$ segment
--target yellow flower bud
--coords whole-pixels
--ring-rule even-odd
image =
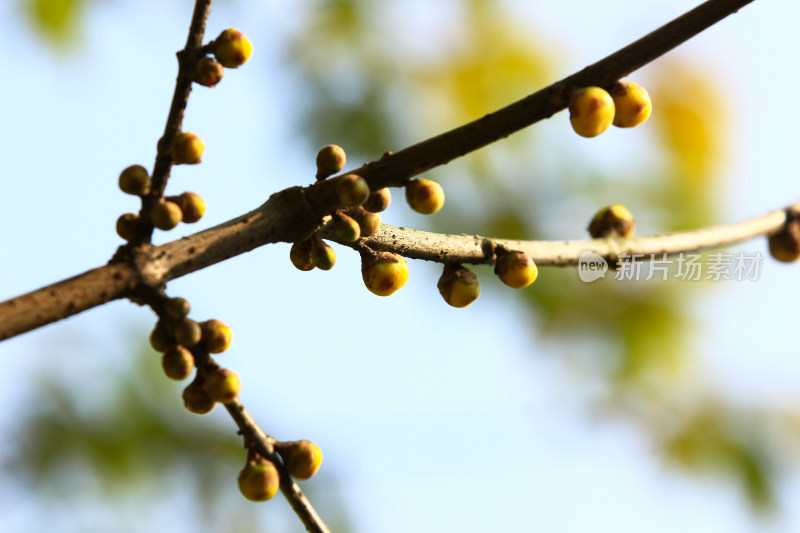
[[[587,87],[573,91],[569,104],[570,120],[574,131],[584,137],[594,137],[606,131],[612,123],[615,113],[614,102],[610,95],[603,89],[599,87]]]

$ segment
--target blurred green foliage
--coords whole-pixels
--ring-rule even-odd
[[[379,38],[392,32],[391,2],[366,3],[358,0],[320,0],[290,50],[291,63],[310,94],[299,130],[317,147],[334,142],[367,160],[377,159],[385,149],[398,149],[484,115],[555,80],[549,76],[560,48],[551,42],[538,41],[528,23],[521,28],[510,5],[499,1],[475,0],[458,4],[459,12],[442,19],[443,43],[433,33],[428,53],[407,52],[414,47]],[[432,172],[448,193],[448,209],[424,222],[443,232],[472,232],[495,237],[519,239],[586,238],[586,234],[550,235],[554,219],[575,212],[574,206],[590,206],[583,216],[587,224],[595,209],[617,201],[654,220],[664,232],[698,227],[715,221],[718,175],[726,144],[723,109],[713,80],[678,63],[661,61],[659,74],[647,84],[655,102],[648,148],[656,154],[659,165],[630,165],[617,175],[606,176],[531,129]],[[581,284],[574,269],[544,269],[533,288],[508,296],[528,311],[537,337],[566,342],[577,339],[594,346],[593,353],[564,362],[587,368],[608,385],[608,414],[632,417],[673,463],[695,470],[709,468],[738,481],[755,509],[769,509],[774,500],[775,471],[768,460],[780,446],[745,436],[741,429],[751,426],[760,414],[743,412],[693,385],[692,322],[689,314],[693,300],[709,287],[675,282],[621,283],[607,278],[593,284]],[[669,400],[688,394],[692,397],[691,407],[676,412]],[[479,268],[484,285],[494,276]],[[471,189],[477,193],[463,195],[454,189]],[[553,170],[552,157],[562,157]]]
[[[306,95],[297,128],[308,141],[310,152],[332,141],[346,147],[350,161],[377,159],[387,149],[397,149],[478,117],[550,83],[559,47],[537,39],[529,23],[520,28],[509,5],[498,1],[473,0],[456,4],[459,12],[437,33],[432,33],[423,55],[419,47],[390,40],[395,22],[390,3],[361,0],[319,0],[311,6],[287,52],[287,62]],[[627,284],[608,279],[592,284],[580,284],[574,269],[544,269],[533,288],[509,295],[509,305],[521,305],[528,313],[536,337],[593,346],[591,354],[555,354],[607,384],[606,412],[635,420],[668,460],[689,470],[718,472],[738,482],[755,509],[769,509],[774,502],[774,487],[782,456],[780,440],[761,428],[774,423],[800,428],[795,415],[745,412],[698,386],[693,371],[691,305],[706,286],[663,282]],[[720,182],[718,172],[725,150],[723,110],[714,81],[675,62],[663,64],[648,86],[655,103],[650,146],[660,164],[629,167],[614,177],[604,174],[531,129],[434,172],[448,191],[448,210],[426,222],[436,229],[518,239],[565,238],[555,220],[581,206],[586,223],[600,206],[616,201],[656,221],[663,231],[681,230],[713,222]],[[98,490],[107,495],[145,489],[152,481],[180,474],[206,510],[225,506],[225,516],[239,516],[238,527],[252,525],[252,514],[230,512],[236,504],[221,495],[219,479],[230,479],[232,465],[242,462],[241,442],[230,430],[187,415],[176,400],[175,388],[160,376],[150,354],[141,353],[133,366],[117,374],[113,398],[89,412],[76,408],[69,384],[55,380],[43,384],[40,405],[22,424],[12,471],[35,484],[61,490],[50,482],[55,473],[65,478],[89,470]],[[90,0],[20,0],[23,11],[34,29],[57,46],[75,40]],[[478,270],[484,284],[492,284],[488,269]]]
[[[56,46],[68,45],[73,43],[81,33],[81,24],[91,0],[19,0],[19,5],[33,29],[41,36]]]

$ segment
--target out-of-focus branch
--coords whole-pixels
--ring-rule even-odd
[[[800,215],[800,202],[786,208],[740,222],[677,233],[621,239],[598,239],[582,241],[522,241],[463,235],[447,235],[382,225],[380,231],[361,242],[374,250],[394,252],[409,258],[429,260],[444,263],[492,264],[494,260],[493,248],[499,247],[525,252],[539,265],[565,266],[578,264],[582,252],[588,250],[606,258],[615,258],[621,256],[674,254],[721,247],[761,236],[767,236],[780,230],[787,221],[787,214]]]

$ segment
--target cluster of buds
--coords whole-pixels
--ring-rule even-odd
[[[214,58],[204,55],[188,66],[182,62],[182,68],[188,68],[188,76],[195,82],[205,86],[214,87],[221,79],[225,68],[236,68],[245,63],[252,53],[252,44],[242,33],[235,29],[226,29],[214,40],[203,48],[204,53],[213,53]],[[181,222],[191,223],[199,221],[205,211],[206,205],[202,197],[192,192],[186,192],[179,196],[163,198],[159,198],[146,215],[153,227],[163,230],[173,229]],[[172,164],[200,164],[205,148],[202,138],[192,132],[181,132],[174,137],[168,147]],[[123,192],[142,197],[151,194],[151,178],[145,168],[140,165],[134,165],[121,172],[119,179],[119,187]],[[142,226],[142,217],[135,213],[126,213],[119,217],[116,226],[117,233],[125,240],[133,241]]]
[[[388,207],[391,201],[391,193],[386,187],[372,192],[365,180],[356,174],[350,173],[332,179],[337,199],[342,208],[334,212],[332,216],[333,228],[341,241],[352,243],[376,233],[380,227],[381,221],[380,213]],[[307,271],[317,268],[327,271],[334,266],[336,259],[335,251],[316,234],[307,239],[294,243],[290,251],[290,260],[295,267],[302,271]],[[316,180],[323,180],[342,170],[346,161],[345,151],[337,145],[327,145],[318,152],[316,160],[317,168]]]
[[[189,377],[196,364],[195,354],[197,350],[206,354],[220,353],[228,349],[232,340],[231,328],[219,320],[213,319],[203,322],[197,322],[189,318],[190,308],[189,302],[179,297],[163,299],[160,317],[150,335],[150,345],[157,352],[162,353],[162,368],[167,377],[174,380],[183,380]],[[238,394],[241,387],[239,378],[234,372],[220,367],[212,361],[206,365],[204,374],[198,373],[193,381],[183,391],[184,406],[193,413],[202,414],[210,411],[216,402],[227,403],[233,400]]]
[[[239,489],[243,496],[249,500],[259,502],[271,499],[277,492],[280,487],[280,473],[274,463],[268,459],[251,450],[248,455],[247,463],[240,473],[238,479]],[[305,480],[311,477],[317,472],[321,465],[323,457],[320,448],[310,441],[305,440],[286,442],[275,442],[274,447],[290,476],[296,479]]]
[[[634,127],[644,122],[651,115],[652,105],[649,95],[645,89],[636,83],[627,81],[617,81],[608,92],[602,88],[593,86],[574,90],[570,96],[569,109],[570,121],[575,132],[584,137],[594,137],[606,131],[612,124],[618,127],[627,128]]]
[[[149,212],[149,220],[153,227],[163,230],[171,230],[181,222],[192,223],[199,221],[205,213],[206,207],[206,202],[200,195],[194,192],[185,192],[179,195],[159,199]],[[132,165],[122,171],[118,179],[119,188],[125,193],[141,197],[151,193],[151,178],[145,168],[140,165]],[[202,141],[194,134],[185,133],[177,136],[172,145],[173,162],[199,163],[203,148]],[[128,241],[134,240],[141,223],[141,215],[134,213],[125,213],[117,219],[116,230],[119,236]]]
[[[231,28],[225,30],[213,41],[204,47],[204,50],[212,53],[214,57],[206,56],[201,57],[197,60],[189,71],[189,76],[194,82],[207,87],[213,87],[221,81],[224,73],[224,68],[237,68],[246,62],[252,53],[252,44],[248,38],[238,30]]]

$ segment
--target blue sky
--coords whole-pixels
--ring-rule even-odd
[[[585,404],[591,393],[579,393],[582,381],[557,361],[560,347],[539,342],[528,333],[529,319],[496,285],[486,285],[479,301],[465,311],[448,308],[434,291],[438,268],[412,261],[408,285],[391,298],[377,298],[363,289],[357,255],[338,248],[338,265],[330,272],[299,273],[288,263],[288,244],[262,248],[170,284],[170,293],[190,299],[197,318],[221,318],[233,327],[234,343],[223,362],[243,377],[242,399],[267,431],[282,439],[311,438],[325,451],[324,468],[334,472],[359,532],[528,530],[557,531],[796,531],[800,526],[800,509],[785,505],[785,516],[767,524],[752,520],[735,488],[711,479],[691,478],[666,468],[636,431],[622,421],[594,419]],[[102,2],[91,10],[82,45],[72,54],[54,54],[0,6],[0,66],[5,74],[0,106],[0,301],[105,263],[120,243],[113,226],[120,213],[137,209],[137,201],[119,192],[115,181],[122,167],[138,162],[150,168],[169,104],[176,70],[174,51],[184,45],[190,2]],[[209,37],[232,25],[244,30],[256,48],[247,66],[230,72],[215,90],[194,89],[183,129],[200,133],[207,147],[202,166],[175,169],[169,191],[194,190],[210,204],[204,221],[155,237],[159,243],[219,223],[255,207],[276,190],[313,181],[313,156],[288,125],[293,102],[276,47],[294,17],[292,3],[217,4],[209,22]],[[674,52],[729,84],[731,152],[726,167],[723,220],[734,221],[798,201],[795,155],[799,112],[791,99],[799,80],[796,66],[798,3],[785,1],[757,2]],[[703,378],[744,406],[796,406],[800,381],[796,335],[797,267],[768,262],[760,281],[704,286],[694,309]],[[117,302],[0,345],[6,372],[0,374],[0,395],[8,407],[0,415],[0,429],[11,425],[27,382],[49,365],[65,363],[57,351],[65,338],[79,339],[90,348],[69,358],[72,366],[96,371],[127,355],[116,339],[134,327],[146,332],[154,320],[149,312],[126,302]],[[524,2],[536,27],[565,44],[558,77],[580,69],[695,5],[684,0],[640,6],[616,1]],[[26,511],[11,512],[0,503],[0,530],[19,531]],[[385,219],[400,226],[409,219],[397,196]],[[786,479],[785,502],[800,496],[796,474]],[[300,348],[310,329],[324,342]],[[762,241],[744,244],[741,250],[766,252]],[[357,323],[361,348],[348,344]],[[425,2],[410,2],[408,7],[425,15]]]

